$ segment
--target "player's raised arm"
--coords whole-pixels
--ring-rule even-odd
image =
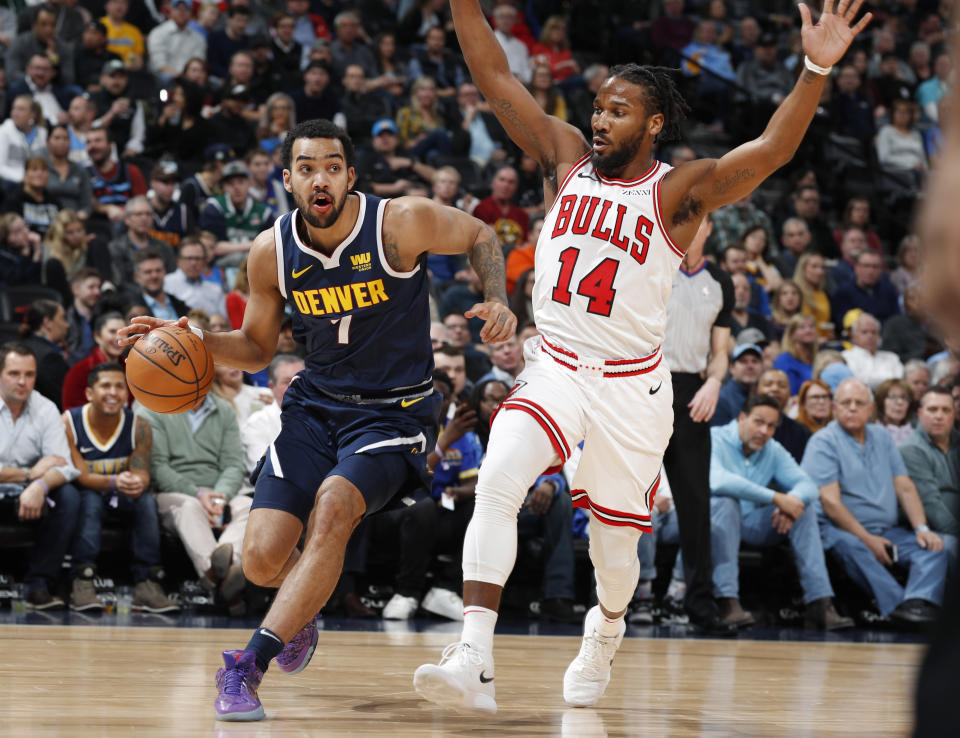
[[[517,320],[508,307],[505,279],[505,267],[501,246],[493,229],[477,219],[455,208],[442,206],[428,199],[419,197],[404,197],[391,201],[384,217],[382,237],[385,255],[392,268],[402,271],[410,271],[425,251],[437,254],[455,254],[466,253],[483,286],[484,301],[472,307],[466,317],[480,317],[486,321],[480,335],[483,341],[489,343],[501,342],[515,335]]]
[[[542,166],[545,180],[556,183],[558,165],[571,165],[590,148],[579,130],[563,121],[545,113],[525,87],[510,71],[506,56],[487,21],[477,0],[451,0],[452,15],[458,39],[472,77],[498,119],[514,142]]]
[[[690,241],[702,217],[711,211],[740,199],[752,191],[764,180],[793,157],[815,114],[827,76],[816,70],[830,67],[844,56],[855,37],[865,28],[872,16],[868,12],[855,24],[856,17],[863,0],[840,0],[834,10],[834,0],[826,0],[820,20],[814,26],[808,7],[802,3],[798,5],[802,20],[802,43],[806,58],[806,66],[792,91],[775,112],[761,136],[742,145],[717,160],[698,160],[682,165],[664,179],[661,196],[665,226],[679,242]]]
[[[284,299],[279,290],[277,279],[277,263],[273,232],[271,228],[259,234],[249,254],[247,266],[250,292],[241,329],[222,333],[204,332],[203,337],[216,363],[251,372],[259,371],[268,365],[275,353],[284,307]],[[166,321],[147,316],[133,318],[131,324],[121,329],[118,341],[121,345],[129,345],[151,330],[166,325],[187,326],[187,317],[174,321]]]

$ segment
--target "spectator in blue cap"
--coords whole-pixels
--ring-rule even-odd
[[[729,370],[730,376],[724,383],[719,392],[716,410],[710,421],[711,426],[724,425],[738,417],[747,399],[753,391],[759,377],[763,370],[763,349],[758,345],[753,343],[737,345],[732,353]]]

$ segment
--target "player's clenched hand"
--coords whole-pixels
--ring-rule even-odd
[[[481,340],[486,343],[497,343],[505,341],[516,334],[517,319],[506,304],[495,300],[476,304],[463,315],[468,318],[478,317],[484,319],[485,323],[480,333]]]
[[[119,329],[117,341],[119,346],[126,346],[135,343],[138,339],[152,330],[162,327],[176,327],[187,328],[188,320],[186,316],[180,318],[176,320],[164,320],[149,316],[138,316],[131,319],[130,324]]]

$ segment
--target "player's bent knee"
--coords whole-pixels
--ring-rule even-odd
[[[307,545],[333,531],[352,531],[362,519],[366,506],[364,499],[358,489],[347,480],[339,477],[330,477],[324,481],[317,494],[308,534]]]
[[[637,546],[640,536],[640,531],[630,526],[610,526],[599,524],[591,527],[589,549],[590,557],[596,573],[598,598],[601,604],[610,611],[617,612],[627,607],[632,597],[639,579],[640,565],[637,553]]]

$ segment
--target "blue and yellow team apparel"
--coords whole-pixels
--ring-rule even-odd
[[[433,390],[427,274],[423,257],[409,273],[392,269],[384,256],[382,229],[386,200],[355,192],[360,199],[356,225],[349,236],[328,256],[306,245],[297,231],[298,210],[279,216],[274,225],[278,287],[293,314],[293,336],[306,347],[305,368],[293,379],[283,399],[282,432],[268,450],[258,472],[253,506],[286,510],[306,521],[322,481],[331,474],[345,477],[357,486],[367,503],[366,515],[383,508],[395,499],[432,486],[425,459],[436,443],[440,395]]]
[[[462,437],[451,443],[438,463],[435,469],[431,495],[436,499],[440,499],[443,492],[448,486],[457,486],[460,482],[477,477],[483,453],[482,446],[474,431],[468,431]]]
[[[90,472],[107,475],[119,474],[129,469],[129,461],[135,449],[135,416],[129,408],[123,407],[123,418],[110,438],[103,442],[97,441],[88,418],[92,404],[88,403],[83,406],[69,409],[69,418],[78,451],[85,461]]]

